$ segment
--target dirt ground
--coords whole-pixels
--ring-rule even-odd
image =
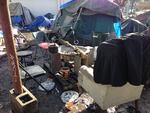
[[[51,92],[48,94],[47,94],[44,92],[39,91],[37,87],[39,86],[34,82],[32,80],[27,82],[27,88],[29,88],[32,93],[36,96],[39,102],[39,113],[61,113],[62,110],[63,112],[64,105],[61,100],[60,97],[61,93],[61,89],[58,88],[60,92],[58,93],[55,89]],[[10,110],[10,102],[8,92],[12,87],[12,83],[11,80],[7,61],[7,57],[4,57],[0,58],[0,113],[8,113]],[[150,113],[150,87],[145,88],[147,89],[144,88],[141,98],[139,101],[139,109],[141,112],[142,113]],[[48,77],[42,77],[43,81]]]
[[[27,85],[26,87],[35,95],[38,100],[39,104],[39,113],[65,113],[64,110],[64,103],[61,101],[60,96],[62,92],[62,90],[56,82],[56,87],[58,88],[59,92],[56,90],[55,89],[53,90],[48,94],[44,92],[39,91],[38,89],[38,85],[34,82],[31,80],[29,81],[27,81]],[[0,113],[9,113],[11,108],[10,109],[9,91],[12,87],[11,76],[10,78],[9,68],[6,55],[2,57],[0,57]],[[138,102],[139,108],[139,109],[141,112],[142,113],[150,113],[150,86],[148,86],[143,90],[141,98]],[[43,65],[41,62],[44,60],[36,59],[35,64],[38,64]],[[47,74],[40,79],[38,80],[45,81],[48,77],[49,75]],[[122,106],[121,104],[120,109],[125,108],[124,106],[131,104],[129,103],[123,105]],[[101,113],[99,112],[89,112],[88,110],[88,113]],[[117,113],[130,113],[128,112],[116,112]],[[111,113],[115,113],[115,112],[111,112]]]
[[[59,81],[55,81],[55,87],[52,91],[47,94],[46,92],[43,92],[38,89],[38,85],[32,80],[30,80],[26,82],[26,86],[38,100],[39,112],[40,113],[67,113],[67,111],[64,106],[64,104],[61,99],[60,97],[63,91],[58,82]],[[5,56],[4,56],[0,58],[0,113],[10,113],[11,109],[10,104],[9,94],[9,90],[12,89],[12,85],[11,78],[9,71],[9,66],[7,61],[7,57]],[[36,79],[40,81],[43,82],[49,77],[49,73],[47,73],[47,74],[41,77],[40,77]],[[35,62],[35,64],[43,65],[43,60],[40,61],[38,58]],[[84,113],[90,113],[92,112],[84,111]],[[57,87],[57,91],[56,89]],[[97,113],[99,113],[98,111]]]
[[[62,93],[58,93],[54,90],[48,94],[44,92],[39,91],[38,89],[38,85],[34,82],[31,80],[26,82],[27,86],[27,87],[33,94],[34,95],[36,96],[39,102],[39,113],[58,113],[62,110],[64,105],[61,100],[60,98],[60,94]],[[9,93],[8,91],[12,88],[12,84],[9,71],[8,69],[8,65],[6,57],[2,57],[0,60],[0,113],[8,113],[10,110],[10,106]],[[42,79],[43,79],[42,81],[46,80],[47,77],[43,77]]]

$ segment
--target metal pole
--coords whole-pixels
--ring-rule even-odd
[[[4,36],[5,44],[7,52],[8,59],[10,67],[11,75],[14,89],[15,93],[15,94],[19,94],[23,93],[22,84],[20,77],[19,71],[19,67],[18,60],[16,54],[16,50],[14,44],[13,36],[12,34],[11,25],[8,7],[8,1],[6,0],[0,0],[0,17],[2,28],[2,29]]]

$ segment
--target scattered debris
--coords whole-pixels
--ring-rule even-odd
[[[69,90],[71,91],[66,91],[62,93],[61,98],[61,99],[64,103],[69,102],[74,102],[79,96],[78,92],[74,91],[73,91]]]
[[[87,93],[85,93],[81,94],[81,96],[77,99],[75,100],[77,101],[71,102],[67,102],[65,106],[68,110],[71,110],[67,113],[76,113],[84,111],[91,107],[91,105],[92,105],[94,101]],[[93,104],[93,109],[95,112],[96,108]]]
[[[44,82],[40,84],[45,88],[45,89],[49,91],[53,89],[55,85],[55,82],[51,79],[49,79]],[[40,86],[37,88],[42,91],[46,91]]]
[[[106,110],[108,111],[106,112],[111,113],[115,113],[116,112],[116,108],[114,107],[112,107]],[[122,112],[121,111],[121,113],[122,113]],[[124,112],[123,111],[123,113],[124,113]]]
[[[0,109],[4,108],[3,107],[2,103],[1,105],[0,103]]]

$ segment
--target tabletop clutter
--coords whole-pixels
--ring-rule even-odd
[[[59,45],[55,43],[52,44],[50,44],[48,51],[49,59],[47,64],[46,62],[49,71],[54,75],[61,84],[61,85],[64,90],[71,89],[77,84],[77,77],[79,69],[83,63],[88,64],[90,64],[91,61],[89,60],[90,58],[86,56],[88,58],[83,58],[78,50],[82,51],[82,53],[86,54],[90,54],[90,50],[88,49],[92,49],[89,47],[75,46],[79,49],[77,50],[67,45]],[[92,57],[92,52],[91,55]]]
[[[59,45],[55,43],[49,43],[48,46],[48,57],[49,57],[47,62],[45,65],[45,66],[47,65],[48,70],[61,85],[62,91],[63,91],[60,97],[63,103],[65,103],[65,108],[71,112],[69,113],[71,113],[84,110],[85,109],[91,104],[93,103],[93,99],[87,94],[81,94],[80,96],[80,93],[77,89],[76,91],[78,79],[77,81],[79,68],[81,67],[82,61],[82,57],[78,51],[74,50],[74,48],[64,45]],[[61,93],[60,92],[57,88],[57,83],[55,83],[56,81],[52,79],[47,79],[45,82],[41,83],[47,90],[57,89],[57,93]],[[89,47],[84,47],[80,46],[82,47],[77,47],[87,54],[91,54],[89,49],[92,49]],[[39,90],[41,91],[45,91],[40,87],[39,85]],[[87,60],[86,63],[87,64],[89,63],[90,65],[90,60]],[[88,59],[90,59],[89,57]]]
[[[68,90],[70,91],[66,91],[61,94],[61,100],[65,103],[65,107],[69,110],[69,113],[75,113],[83,111],[88,108],[92,103],[93,105],[94,100],[86,93],[84,93],[79,96],[79,95],[76,91]]]
[[[49,70],[59,82],[64,92],[61,95],[62,102],[64,102],[67,109],[70,110],[70,113],[76,112],[85,109],[89,106],[86,101],[90,101],[90,104],[94,102],[92,101],[91,103],[90,98],[90,96],[86,97],[86,99],[85,100],[80,98],[81,96],[75,89],[76,85],[77,87],[78,80],[79,79],[78,77],[79,67],[81,70],[81,66],[84,65],[92,67],[92,66],[94,63],[94,48],[71,45],[67,41],[63,41],[63,44],[61,45],[55,44],[57,43],[50,44],[49,48],[48,49],[49,61],[48,59]],[[120,102],[112,103],[112,104],[105,107],[103,108],[105,109],[109,106],[121,104],[125,102],[126,102],[137,99],[141,96],[138,95],[140,95],[143,88],[143,86],[138,86],[140,87],[134,87],[138,92],[137,95],[135,94],[134,93],[132,98],[131,95],[128,95],[129,99],[124,98],[121,94],[120,96],[121,100]],[[106,89],[104,88],[109,88],[110,90],[109,94],[117,89],[121,92],[121,90],[122,92],[124,87],[129,89],[130,87],[133,88],[132,86],[129,86],[127,85],[123,87],[116,88],[112,86],[108,87],[106,86],[108,85],[99,85],[98,83],[97,87],[102,89],[101,90],[101,91]],[[81,85],[84,89],[89,89],[86,87],[88,87],[94,86],[94,81],[93,84],[91,79],[91,83],[91,86],[89,86],[88,82],[86,81],[90,80],[88,77],[86,78],[87,75],[84,75],[83,80],[84,81]],[[95,90],[95,94],[93,90],[94,95],[91,96],[93,97],[98,91],[99,90]],[[88,93],[90,94],[92,90],[90,88]],[[104,101],[107,101],[107,104],[112,102],[108,102],[107,99]],[[98,97],[94,97],[94,99],[95,99],[100,96],[96,96]],[[83,86],[86,84],[86,86],[85,88]],[[111,98],[108,98],[108,100],[111,100]],[[106,96],[107,94],[109,92],[106,92]],[[104,103],[100,104],[98,105],[104,105],[102,104]],[[83,68],[83,72],[85,71]],[[101,97],[103,96],[101,95],[100,95]]]

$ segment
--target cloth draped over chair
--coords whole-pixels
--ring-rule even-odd
[[[106,41],[100,44],[97,51],[97,56],[94,67],[94,81],[101,84],[107,85],[118,86],[122,86],[128,82],[133,85],[138,85],[145,84],[146,82],[150,77],[150,59],[149,61],[150,55],[150,37],[146,36],[135,35],[131,35],[124,39],[114,39]]]

